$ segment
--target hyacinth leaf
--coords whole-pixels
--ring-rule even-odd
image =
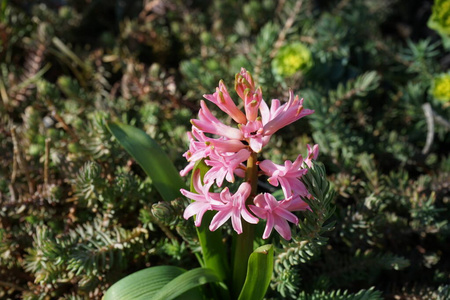
[[[222,235],[220,230],[210,231],[208,227],[214,215],[213,211],[207,211],[202,218],[202,224],[197,228],[197,232],[202,250],[203,258],[202,266],[214,270],[221,281],[225,281],[228,277],[230,270],[226,259],[227,257],[226,248],[222,240]],[[202,181],[204,176],[210,167],[209,167],[201,160],[195,164],[192,175],[198,170],[200,170],[200,174]],[[227,298],[228,291],[224,290],[223,286],[219,286],[219,291],[223,298]],[[194,178],[191,178],[191,184],[190,191],[196,193],[192,183]]]
[[[165,201],[170,201],[181,196],[180,189],[185,187],[184,183],[175,167],[165,152],[161,149],[159,145],[143,131],[132,126],[120,123],[110,122],[108,125],[109,130],[124,148],[137,162],[151,179],[156,189]]]
[[[204,268],[197,268],[186,272],[180,275],[172,280],[168,283],[154,295],[151,299],[158,300],[170,300],[182,295],[181,299],[187,299],[186,296],[192,296],[190,295],[184,295],[184,293],[200,286],[207,283],[218,282],[219,280],[214,271],[210,269]],[[201,299],[201,295],[200,298],[196,299]]]
[[[246,278],[245,282],[238,299],[241,300],[254,300],[263,299],[269,286],[272,275],[273,269],[273,260],[274,254],[273,245],[269,244],[270,245],[265,245],[258,248],[253,251],[249,258]]]
[[[136,272],[120,280],[110,287],[105,294],[103,300],[134,300],[155,299],[155,296],[172,285],[171,282],[178,278],[188,273],[184,269],[173,266],[155,266]],[[182,292],[177,294],[172,294],[173,298],[179,296],[180,299],[201,299],[202,295],[200,289],[191,289],[197,286],[192,283],[188,284],[184,283],[180,283],[184,287]],[[198,274],[199,279],[196,281],[201,282],[214,279],[212,275],[208,273],[206,277],[200,274]],[[172,298],[164,298],[167,299],[174,299]],[[193,280],[189,278],[187,279],[193,281]],[[191,287],[188,289],[185,287]]]

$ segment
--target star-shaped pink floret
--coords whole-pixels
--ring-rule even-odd
[[[302,176],[307,173],[308,169],[301,169],[301,167],[303,160],[300,154],[293,163],[287,159],[283,165],[276,164],[269,160],[262,161],[259,165],[260,169],[270,178],[268,180],[271,185],[277,186],[280,184],[284,193],[286,198],[290,198],[293,194],[302,196],[306,196],[309,194],[305,186],[299,179]]]
[[[259,108],[261,113],[262,122],[264,126],[264,135],[267,136],[273,135],[278,130],[296,121],[305,116],[313,113],[313,110],[305,109],[303,107],[303,98],[299,99],[298,95],[294,96],[293,92],[294,91],[290,90],[288,102],[280,106],[280,101],[276,99],[272,100],[270,110],[265,101],[261,101]]]
[[[214,231],[225,223],[229,219],[231,218],[233,229],[239,234],[243,233],[241,217],[249,223],[254,224],[258,223],[259,219],[252,215],[246,208],[246,200],[249,196],[251,192],[251,187],[249,183],[245,182],[240,185],[240,186],[237,192],[233,196],[227,187],[220,194],[220,201],[215,201],[211,206],[213,210],[217,210],[218,212],[213,218],[209,227],[210,231]]]
[[[245,125],[240,126],[240,129],[243,134],[244,137],[247,141],[251,149],[255,152],[259,153],[261,150],[263,146],[263,128],[262,124],[260,120],[256,120],[254,121],[250,121]]]
[[[196,170],[193,177],[193,182],[194,188],[197,193],[195,193],[182,189],[180,190],[183,195],[195,201],[188,205],[184,212],[183,216],[186,220],[192,216],[196,215],[194,224],[198,227],[201,225],[202,218],[204,214],[207,210],[211,210],[211,203],[214,199],[218,199],[217,194],[212,193],[208,192],[214,182],[207,183],[204,185],[202,185],[200,175],[200,170]]]
[[[270,235],[273,229],[274,228],[284,239],[289,240],[291,239],[291,230],[288,221],[297,225],[298,223],[298,218],[294,214],[289,211],[290,202],[285,200],[281,201],[277,201],[274,196],[268,193],[264,193],[256,196],[254,200],[255,205],[249,205],[249,207],[254,214],[260,218],[267,220],[265,229],[263,235],[263,239],[267,239]]]
[[[248,149],[242,149],[235,154],[227,155],[211,155],[209,160],[205,160],[205,163],[212,168],[206,173],[204,178],[205,182],[212,182],[215,180],[218,186],[221,187],[224,179],[225,179],[229,182],[234,182],[234,175],[241,165],[241,163],[245,161],[250,157],[251,153]]]
[[[185,176],[189,172],[192,170],[196,162],[201,159],[209,156],[214,149],[208,143],[208,138],[200,131],[196,127],[192,126],[192,133],[190,132],[187,133],[190,141],[189,145],[189,149],[183,155],[189,163],[180,173],[181,176]]]

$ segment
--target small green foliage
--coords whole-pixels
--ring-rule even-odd
[[[312,63],[312,56],[310,51],[304,44],[300,43],[291,43],[282,47],[277,53],[272,62],[272,66],[274,73],[280,76],[284,77],[288,77],[294,74],[299,71],[305,72],[311,67]]]
[[[444,103],[446,103],[450,102],[450,73],[443,73],[445,74],[440,74],[434,78],[433,83],[432,90],[431,94],[432,93],[433,97]]]
[[[320,248],[327,244],[328,238],[322,235],[334,229],[334,222],[327,221],[332,217],[334,211],[334,207],[332,203],[336,194],[329,182],[325,178],[325,170],[323,166],[314,163],[314,165],[302,179],[308,189],[313,197],[312,199],[304,199],[309,205],[311,209],[303,213],[304,218],[299,224],[296,234],[293,234],[293,238],[291,242],[281,241],[281,245],[275,252],[275,278],[272,283],[273,287],[277,289],[283,297],[288,297],[292,298],[299,290],[301,283],[298,273],[294,273],[290,270],[293,265],[305,264],[320,254]]]
[[[446,48],[450,48],[450,5],[448,1],[444,0],[436,0],[432,8],[432,13],[428,21],[428,27],[432,29],[437,31],[441,37]]]
[[[379,300],[383,299],[381,296],[381,292],[375,291],[372,287],[368,290],[362,290],[354,294],[350,293],[347,291],[340,291],[340,290],[329,292],[319,292],[317,291],[311,294],[307,294],[304,292],[301,293],[297,299],[300,300],[326,300],[330,299],[330,300],[334,299],[339,300]]]

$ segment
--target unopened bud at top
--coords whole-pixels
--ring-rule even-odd
[[[235,88],[237,93],[241,99],[245,99],[245,91],[246,89],[250,89],[251,93],[254,93],[255,89],[255,84],[253,79],[250,73],[245,68],[241,68],[241,69],[240,73],[237,73],[235,77]]]

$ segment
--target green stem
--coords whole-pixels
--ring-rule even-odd
[[[249,256],[253,252],[254,230],[254,226],[243,220],[243,232],[239,235],[235,235],[235,245],[233,263],[233,296],[237,299],[245,281]],[[257,188],[258,168],[256,164],[257,160],[257,153],[253,152],[247,162],[247,168],[245,178],[246,181],[250,183],[252,190],[247,202],[247,206],[251,202],[256,193]]]

